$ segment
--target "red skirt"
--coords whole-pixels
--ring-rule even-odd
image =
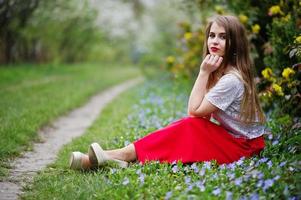
[[[213,123],[206,119],[195,117],[185,117],[163,128],[151,133],[148,135],[134,142],[136,152],[138,161],[144,163],[147,161],[157,161],[170,163],[180,161],[183,163],[189,163],[207,161],[216,160],[218,164],[229,163],[239,160],[242,157],[249,157],[258,153],[263,149],[265,145],[263,136],[254,139],[236,138],[229,133],[222,127]]]

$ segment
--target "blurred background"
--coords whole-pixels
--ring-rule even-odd
[[[163,57],[172,52],[175,46],[175,39],[177,31],[177,21],[186,20],[188,15],[181,7],[181,1],[136,0],[71,0],[67,1],[61,0],[48,1],[34,0],[23,1],[21,0],[4,0],[0,2],[0,23],[1,28],[0,37],[0,64],[27,62],[34,63],[47,63],[51,62],[60,63],[68,63],[94,61],[108,61],[129,62],[138,63],[143,56],[145,62],[155,63],[160,61]]]
[[[157,0],[56,0],[49,1],[34,0],[0,0],[0,66],[6,67],[24,63],[38,64],[51,63],[56,65],[62,63],[116,63],[121,66],[126,65],[138,66],[146,75],[148,69],[159,70],[164,70],[174,77],[193,78],[197,71],[202,57],[202,50],[204,39],[204,29],[209,17],[218,14],[227,14],[236,15],[246,28],[252,55],[255,65],[254,73],[257,77],[258,87],[265,110],[278,109],[281,103],[281,112],[290,113],[296,116],[301,112],[300,105],[300,97],[301,27],[301,0],[246,0],[242,2],[238,0],[167,0],[163,1]]]

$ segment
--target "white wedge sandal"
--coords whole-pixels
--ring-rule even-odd
[[[72,152],[70,156],[69,163],[69,165],[70,169],[79,170],[84,170],[83,163],[82,165],[82,160],[84,156],[88,156],[82,153],[77,151],[78,152]]]
[[[128,167],[128,162],[116,159],[110,158],[101,147],[98,143],[92,143],[89,148],[88,153],[89,158],[90,162],[94,165],[101,166],[106,165],[106,164],[111,162],[117,164],[119,167],[124,168]]]

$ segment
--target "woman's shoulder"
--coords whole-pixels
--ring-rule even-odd
[[[239,86],[243,86],[243,82],[241,76],[240,77],[239,73],[233,72],[231,71],[223,75],[220,79],[220,81],[221,81],[228,84],[233,85]]]

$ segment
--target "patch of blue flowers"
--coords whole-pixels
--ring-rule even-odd
[[[143,165],[138,163],[133,165],[125,171],[111,170],[111,176],[124,173],[126,174],[120,183],[124,186],[130,186],[132,182],[137,187],[152,190],[158,190],[160,195],[155,197],[163,199],[185,198],[192,199],[197,199],[201,197],[207,198],[232,200],[230,199],[247,199],[251,200],[268,199],[300,199],[301,187],[300,182],[301,178],[300,173],[301,164],[300,157],[300,128],[291,130],[287,133],[282,133],[279,124],[272,123],[268,123],[271,133],[266,136],[266,148],[260,155],[250,158],[242,158],[235,162],[229,164],[217,165],[215,161],[199,163],[194,163],[190,165],[185,165],[179,162],[171,165],[157,162],[153,162]],[[177,90],[174,89],[175,85],[170,83],[160,84],[160,81],[148,81],[137,96],[139,100],[137,104],[133,105],[131,114],[122,122],[122,126],[125,126],[127,131],[124,136],[116,140],[119,146],[127,145],[132,141],[136,140],[153,131],[163,127],[176,120],[185,116],[190,86],[186,84],[181,87],[177,86]]]

